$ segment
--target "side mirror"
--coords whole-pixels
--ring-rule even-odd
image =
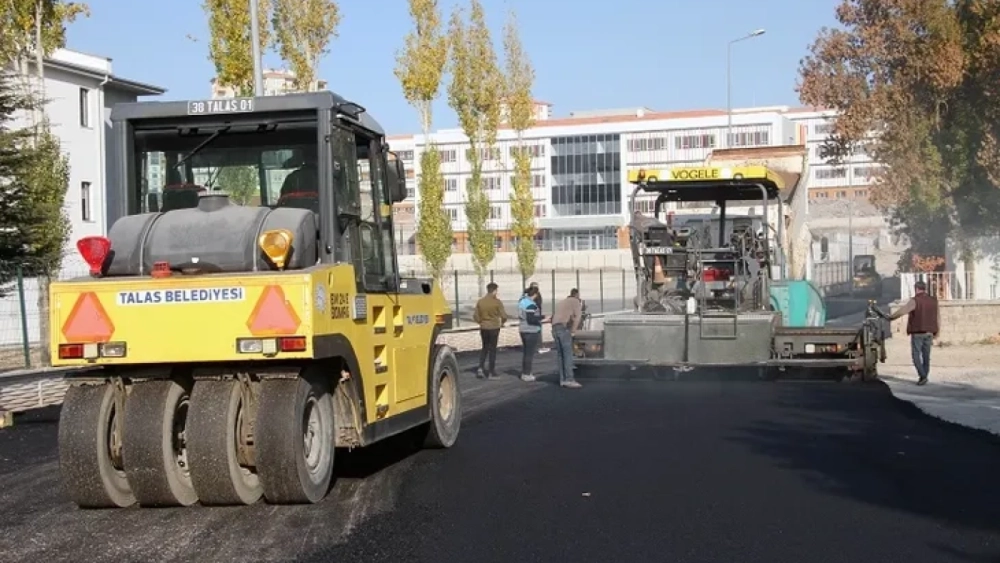
[[[390,153],[395,158],[389,159],[388,174],[388,183],[387,187],[390,197],[390,202],[394,204],[404,201],[408,195],[406,184],[406,172],[402,161],[394,154]]]

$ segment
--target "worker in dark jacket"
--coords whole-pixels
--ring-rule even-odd
[[[527,296],[532,288],[535,290],[534,294],[531,298],[536,304],[539,315],[544,316],[543,309],[543,299],[541,290],[540,290],[538,282],[532,281],[522,297]],[[550,349],[541,345],[541,340],[536,351],[541,354],[547,353]]]
[[[497,350],[500,331],[508,319],[503,303],[497,298],[498,285],[492,282],[487,285],[487,294],[478,301],[475,307],[473,319],[479,325],[482,344],[477,374],[479,378],[495,379],[497,376],[495,371]],[[488,358],[489,366],[488,372],[485,364]]]
[[[890,321],[900,318],[904,315],[908,315],[907,332],[911,339],[911,349],[912,359],[918,375],[918,386],[927,384],[930,368],[930,358],[933,341],[939,335],[939,313],[938,300],[926,292],[926,284],[922,281],[917,281],[914,286],[915,295],[896,311],[888,317]]]

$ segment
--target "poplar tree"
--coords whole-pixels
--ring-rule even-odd
[[[415,28],[406,36],[404,50],[397,52],[395,74],[401,85],[405,98],[418,111],[424,142],[420,157],[420,173],[417,192],[419,215],[416,240],[427,269],[435,280],[441,281],[445,265],[452,252],[453,228],[444,205],[444,180],[441,170],[440,152],[430,137],[433,119],[432,104],[438,97],[448,57],[448,38],[443,32],[442,20],[437,0],[409,0],[409,12]]]
[[[492,206],[483,186],[483,168],[484,156],[495,149],[504,92],[504,79],[495,54],[483,7],[478,0],[471,0],[468,22],[464,21],[464,11],[456,5],[450,21],[449,40],[451,51],[451,81],[448,88],[449,105],[455,111],[469,144],[468,157],[471,167],[471,177],[466,186],[465,214],[467,221],[467,233],[480,286],[488,266],[495,256],[494,234],[487,226]]]
[[[316,91],[319,59],[327,53],[330,40],[338,35],[337,29],[341,20],[341,15],[337,4],[331,0],[275,0],[273,19],[272,23],[279,54],[295,74],[294,87],[299,91]]]
[[[513,219],[511,229],[517,238],[517,258],[522,277],[526,279],[534,274],[538,253],[534,239],[536,232],[534,212],[535,202],[532,187],[531,155],[524,141],[524,132],[532,128],[535,122],[532,90],[534,79],[534,70],[519,37],[516,14],[510,12],[504,31],[505,71],[506,92],[505,101],[509,124],[516,133],[517,138],[514,156],[513,195],[511,199],[511,208]]]
[[[209,29],[209,58],[215,66],[216,77],[220,85],[233,88],[239,97],[254,95],[254,62],[252,54],[252,39],[250,5],[249,0],[205,0],[202,7],[208,17]],[[264,23],[270,21],[271,1],[261,0],[258,5],[259,45],[261,52],[265,51],[271,40],[270,28]]]

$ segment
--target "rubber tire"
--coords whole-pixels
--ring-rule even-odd
[[[59,462],[64,486],[70,499],[81,508],[123,508],[135,504],[136,500],[125,474],[115,468],[108,451],[108,438],[113,417],[117,415],[120,423],[123,413],[115,413],[115,388],[110,384],[81,386],[73,385],[67,389],[61,410],[58,427]]]
[[[130,484],[140,505],[152,507],[189,506],[197,502],[198,498],[190,479],[177,464],[173,450],[173,429],[176,405],[189,391],[176,382],[169,380],[139,382],[134,385],[126,403],[124,434],[124,466]]]
[[[428,397],[428,402],[431,418],[423,447],[439,449],[452,447],[456,442],[460,431],[462,414],[462,400],[459,379],[459,365],[454,352],[449,346],[441,346],[436,349],[434,360],[429,374]],[[444,394],[451,394],[452,407],[449,415],[442,414],[442,400],[440,396],[444,386]],[[443,385],[447,380],[452,383]]]
[[[242,401],[242,384],[237,381],[200,381],[195,383],[191,396],[187,429],[188,456],[192,484],[202,504],[207,506],[252,505],[262,497],[263,489],[255,472],[249,472],[239,464],[236,447],[238,435],[237,423]]]
[[[293,380],[263,380],[257,415],[255,435],[258,474],[266,502],[273,504],[306,504],[317,503],[325,497],[332,483],[335,452],[335,430],[334,401],[328,388],[320,379],[299,377]],[[326,417],[325,435],[320,437],[326,446],[321,469],[311,478],[304,456],[303,429],[304,423],[302,419],[307,399],[315,394],[321,417]]]

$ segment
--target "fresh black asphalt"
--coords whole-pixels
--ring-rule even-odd
[[[466,374],[464,389],[466,415],[458,444],[449,451],[414,451],[405,436],[364,453],[341,457],[337,481],[328,499],[315,506],[174,509],[76,510],[64,497],[58,480],[55,409],[20,418],[14,428],[0,431],[0,560],[4,562],[377,562],[566,562],[885,563],[948,562],[983,563],[1000,561],[1000,439],[928,418],[891,396],[886,386],[825,382],[712,381],[708,382],[588,381],[582,390],[560,389],[551,379],[529,385],[510,377],[486,383]],[[500,355],[503,370],[515,371],[519,355],[505,352]],[[540,371],[553,371],[552,352],[539,358]]]

